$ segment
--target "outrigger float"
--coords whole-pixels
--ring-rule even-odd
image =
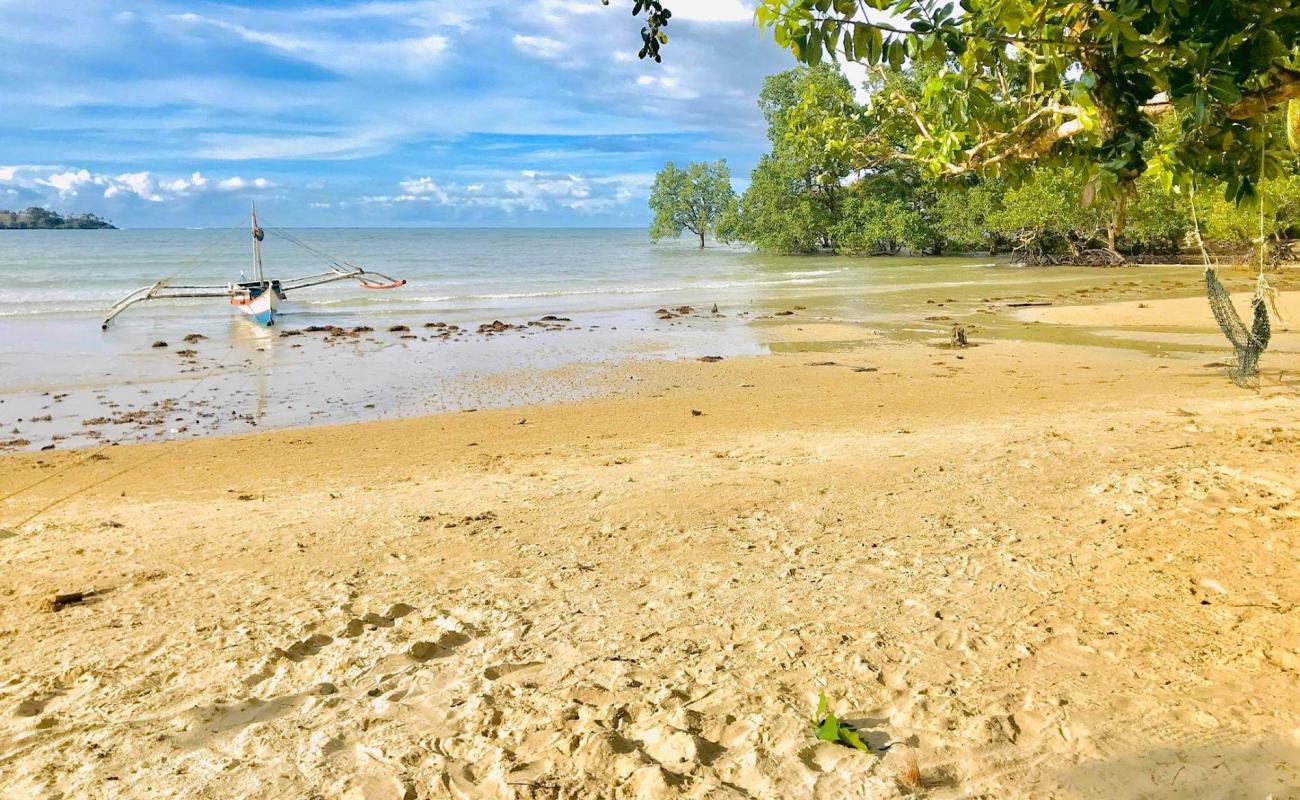
[[[329,268],[327,272],[286,279],[268,279],[264,276],[261,249],[266,232],[259,226],[255,206],[251,212],[253,248],[253,280],[221,285],[172,285],[169,277],[131,292],[113,306],[102,322],[102,329],[107,330],[111,321],[131,306],[144,301],[192,298],[224,297],[251,320],[261,326],[273,326],[280,302],[286,299],[289,292],[343,280],[355,280],[362,288],[374,290],[394,289],[405,285],[405,280],[393,278],[335,258],[303,242],[285,231],[275,231],[282,237],[322,259]]]

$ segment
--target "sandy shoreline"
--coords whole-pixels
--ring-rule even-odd
[[[1095,344],[1155,352],[1167,346],[1186,353],[1215,349],[1217,332],[1201,338],[1134,327],[1121,337],[1105,326],[1040,323],[1022,305],[1052,303],[1051,312],[1092,304],[1200,293],[1198,267],[1152,266],[1110,269],[1028,268],[970,263],[970,259],[783,260],[777,265],[751,266],[746,288],[682,288],[673,302],[652,294],[613,295],[617,309],[592,304],[594,295],[538,298],[531,316],[508,304],[504,308],[376,307],[365,313],[301,308],[287,311],[275,330],[258,329],[218,309],[198,309],[188,318],[137,316],[103,333],[95,320],[61,316],[0,320],[0,362],[7,379],[0,391],[0,452],[72,449],[106,443],[154,442],[303,426],[422,416],[466,409],[577,400],[608,391],[596,373],[632,361],[808,351],[837,352],[868,342],[945,342],[952,324],[961,323],[975,339]],[[1237,288],[1250,282],[1235,272],[1225,278]],[[658,308],[681,308],[684,301],[692,312],[660,314]]]
[[[1279,335],[1259,394],[1237,390],[1205,356],[1157,358],[1142,351],[998,340],[962,352],[888,341],[845,350],[618,366],[606,374],[617,395],[576,402],[115,448],[0,504],[0,579],[6,611],[0,631],[0,798],[26,797],[951,797],[1295,797],[1300,781],[1300,500],[1296,334]],[[885,753],[869,755],[815,740],[810,720],[820,690]],[[85,454],[59,452],[0,457],[0,496],[53,474]],[[88,602],[48,611],[54,593],[93,590]],[[847,332],[828,321],[816,333],[833,341]],[[17,522],[79,489],[29,524]]]

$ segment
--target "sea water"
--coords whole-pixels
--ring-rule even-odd
[[[221,299],[142,302],[101,332],[100,321],[110,306],[128,292],[167,276],[173,284],[222,284],[252,275],[252,244],[248,229],[0,232],[0,442],[15,447],[77,446],[121,438],[160,438],[247,429],[257,425],[291,425],[423,413],[586,396],[592,388],[573,372],[639,359],[762,354],[772,347],[758,326],[782,320],[774,315],[803,305],[802,315],[848,321],[869,335],[941,339],[947,326],[940,310],[953,304],[1096,283],[1095,270],[1026,270],[989,258],[774,256],[726,246],[699,248],[689,240],[652,243],[641,229],[268,229],[262,252],[267,276],[285,278],[324,271],[321,254],[407,280],[400,290],[367,290],[348,280],[291,294],[272,329],[256,329]],[[324,325],[373,327],[374,333],[325,345],[318,336],[282,337],[284,331]],[[431,338],[430,321],[456,325],[471,332],[447,339]],[[525,327],[492,337],[472,332],[496,320]],[[688,305],[697,313],[663,320],[656,310]],[[547,314],[568,319],[554,328],[527,327]],[[131,411],[150,411],[151,425],[130,417]],[[204,337],[192,345],[182,340],[191,333]],[[197,351],[193,358],[177,357],[184,348]]]

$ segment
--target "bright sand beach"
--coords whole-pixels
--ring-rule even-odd
[[[1280,324],[1257,393],[1231,385],[1217,365],[1227,350],[1204,306],[1151,286],[1085,297],[1086,306],[962,312],[964,321],[1006,320],[1004,333],[962,351],[942,347],[942,324],[925,337],[877,337],[819,305],[754,323],[772,352],[713,361],[641,359],[555,372],[588,385],[590,398],[429,416],[67,452],[11,454],[0,459],[0,495],[31,487],[0,505],[0,796],[7,798],[440,798],[677,797],[1286,798],[1300,796],[1300,413],[1300,338]],[[821,691],[876,751],[870,754],[815,739],[812,720]],[[52,597],[75,590],[94,594],[54,612]],[[1281,308],[1292,321],[1300,304],[1288,293]]]

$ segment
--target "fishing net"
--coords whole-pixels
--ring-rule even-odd
[[[1242,321],[1231,301],[1230,294],[1219,279],[1214,269],[1207,266],[1205,273],[1207,293],[1211,309],[1220,328],[1233,347],[1235,355],[1235,363],[1229,367],[1228,376],[1237,385],[1254,388],[1258,385],[1258,363],[1271,338],[1271,328],[1266,299],[1272,291],[1261,275],[1254,296],[1251,301],[1252,323],[1249,329]]]
[[[1270,302],[1278,319],[1282,318],[1276,302],[1277,292],[1268,282],[1265,273],[1267,261],[1266,254],[1268,242],[1265,225],[1265,201],[1262,195],[1258,198],[1259,211],[1258,272],[1254,293],[1251,302],[1251,324],[1248,329],[1232,304],[1230,294],[1218,277],[1205,246],[1196,209],[1194,183],[1190,200],[1194,234],[1204,262],[1207,295],[1212,312],[1220,328],[1233,347],[1236,363],[1229,366],[1228,375],[1235,384],[1248,388],[1259,388],[1259,359],[1268,346],[1271,336],[1271,327],[1268,308]],[[1296,135],[1300,141],[1300,113],[1290,114],[1288,134],[1295,128]],[[1261,190],[1264,184],[1266,148],[1262,144],[1259,183]]]

